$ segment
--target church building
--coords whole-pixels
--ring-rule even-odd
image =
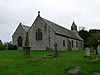
[[[28,31],[29,41],[29,45],[31,48],[31,50],[46,50],[48,49],[55,50],[55,44],[57,48],[57,50],[76,50],[83,49],[84,47],[84,41],[78,34],[77,26],[76,25],[74,21],[73,22],[71,28],[71,30],[69,30],[59,25],[48,20],[43,18],[40,16],[40,12],[38,12],[38,16],[37,17],[33,23],[31,27],[24,25],[21,23],[19,25],[16,30],[12,36],[12,38],[13,44],[17,46],[19,48],[17,49],[22,49],[23,45],[24,46],[26,34]]]

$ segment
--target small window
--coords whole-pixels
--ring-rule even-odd
[[[72,49],[73,47],[73,39],[72,41]]]
[[[81,47],[83,47],[82,42],[81,43]]]
[[[78,46],[78,41],[76,41],[76,49]]]
[[[63,47],[65,47],[65,40],[63,40]]]

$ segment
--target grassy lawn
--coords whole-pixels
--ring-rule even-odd
[[[99,61],[96,63],[90,63],[85,60],[89,58],[82,57],[84,56],[84,51],[73,51],[59,52],[59,56],[56,58],[43,58],[41,57],[50,53],[50,51],[31,51],[31,57],[29,58],[25,58],[23,55],[22,51],[16,51],[8,50],[10,51],[5,50],[7,51],[0,51],[0,75],[72,75],[68,73],[67,69],[76,65],[80,65],[81,69],[80,70],[76,75],[92,75],[90,74],[94,71],[100,71],[100,61]],[[97,57],[94,52],[93,54],[92,52],[92,55],[93,57]]]

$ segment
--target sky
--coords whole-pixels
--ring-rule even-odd
[[[70,29],[72,23],[74,20],[78,28],[81,26],[86,28],[86,30],[93,29],[100,29],[100,0],[0,0],[0,40],[2,40],[4,42],[8,42],[12,40],[12,36],[14,32],[18,26],[20,22],[25,25],[30,26],[31,26],[38,14],[38,11],[40,11],[40,16],[51,21],[64,27],[68,29]]]

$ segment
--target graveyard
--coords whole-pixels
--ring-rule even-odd
[[[91,52],[91,56],[84,57],[84,55],[85,51],[83,50],[70,51],[66,51],[58,52],[58,57],[46,57],[44,56],[49,55],[53,53],[54,52],[48,51],[31,51],[30,53],[30,57],[26,57],[23,55],[23,51],[21,50],[4,50],[0,51],[0,75],[73,75],[70,72],[71,72],[70,69],[76,66],[78,66],[75,68],[79,68],[75,70],[77,71],[74,75],[93,75],[94,72],[100,72],[100,62],[99,58],[100,58],[97,54],[96,56],[96,52],[94,51]],[[98,60],[94,62],[90,62],[93,60],[92,59],[96,59]]]
[[[100,75],[100,18],[100,0],[0,0],[0,75]]]

